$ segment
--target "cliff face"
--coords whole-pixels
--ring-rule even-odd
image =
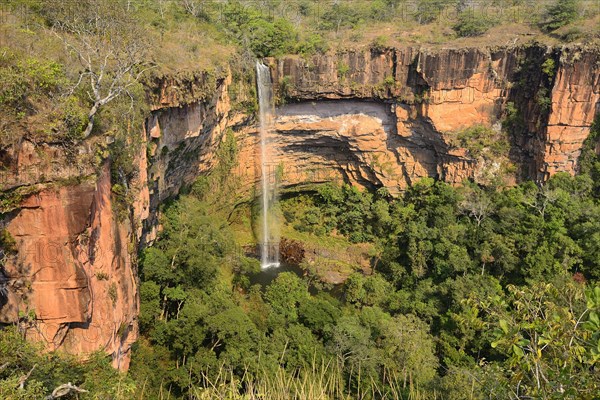
[[[227,89],[231,83],[231,76],[227,74],[223,77],[212,81],[212,87],[207,83],[197,84],[195,99],[189,103],[183,103],[178,93],[179,87],[174,87],[171,81],[162,82],[161,95],[157,100],[162,106],[156,109],[146,121],[146,130],[144,139],[147,143],[148,151],[140,155],[140,170],[144,169],[145,179],[140,180],[143,189],[138,201],[148,205],[147,211],[140,215],[143,229],[139,232],[142,244],[153,241],[156,236],[157,214],[158,206],[165,200],[178,194],[182,187],[190,184],[200,175],[210,170],[216,162],[215,152],[227,126],[230,103]]]
[[[558,171],[575,172],[582,144],[588,134],[600,100],[600,51],[580,49],[550,49],[534,46],[492,50],[466,49],[431,51],[411,48],[380,51],[362,50],[307,58],[289,57],[269,60],[276,96],[288,104],[279,107],[269,136],[270,175],[281,180],[284,190],[297,190],[308,184],[337,180],[372,188],[386,187],[395,194],[421,177],[435,177],[457,185],[467,178],[485,182],[511,164],[519,167],[516,179],[531,178],[541,180]],[[137,336],[137,295],[135,257],[137,249],[152,242],[156,238],[158,206],[215,165],[217,148],[228,129],[237,136],[238,162],[232,174],[239,178],[238,198],[245,201],[252,195],[260,176],[259,138],[254,117],[235,110],[230,99],[231,73],[224,71],[218,74],[193,74],[183,78],[163,77],[150,81],[152,112],[146,121],[136,162],[138,173],[130,187],[136,197],[129,218],[116,217],[108,163],[98,168],[94,148],[102,138],[92,138],[68,153],[63,147],[25,142],[0,156],[1,161],[11,166],[2,172],[2,190],[15,189],[21,194],[10,199],[12,211],[3,214],[1,225],[15,241],[14,249],[2,249],[5,261],[0,283],[7,288],[5,297],[0,290],[0,323],[18,322],[32,339],[44,342],[51,349],[59,348],[79,354],[102,349],[112,354],[115,366],[127,368],[129,347]],[[500,135],[501,119],[508,122],[510,150],[496,157],[474,155],[456,139],[459,131],[481,124]]]
[[[75,147],[56,145],[36,145],[25,140],[1,155],[5,169],[0,172],[1,190],[8,191],[2,200],[3,213],[0,228],[15,244],[3,243],[0,255],[4,258],[0,274],[0,283],[6,290],[0,293],[0,323],[18,323],[29,339],[44,343],[49,350],[59,349],[71,353],[83,355],[102,349],[113,357],[113,366],[123,369],[128,367],[131,344],[137,339],[138,299],[136,257],[138,246],[155,239],[158,205],[164,200],[177,194],[182,186],[190,183],[201,173],[209,170],[214,163],[214,151],[225,128],[224,118],[230,109],[226,91],[230,81],[226,72],[221,79],[209,73],[200,73],[181,78],[158,78],[147,84],[154,85],[150,95],[152,113],[146,122],[135,160],[137,173],[128,189],[135,199],[129,210],[117,203],[111,189],[110,160],[102,161],[103,137],[91,137]]]
[[[8,300],[1,310],[0,318],[3,323],[18,322],[28,338],[46,343],[49,349],[60,349],[77,354],[85,354],[101,349],[112,355],[115,367],[128,368],[130,346],[137,338],[138,295],[130,244],[132,237],[128,224],[117,220],[112,210],[110,174],[108,168],[104,168],[97,181],[90,179],[75,185],[49,187],[25,198],[3,223],[16,245],[16,252],[5,260],[4,272],[8,279]]]
[[[600,112],[600,58],[597,52],[593,53],[576,50],[572,50],[562,53],[551,93],[551,107],[547,125],[541,129],[540,141],[543,143],[536,161],[542,165],[543,172],[547,175],[564,170],[573,173],[576,169],[583,141],[587,138],[596,114]]]
[[[422,149],[428,164],[436,166],[427,170],[440,178],[452,182],[475,176],[481,163],[463,156],[465,151],[452,144],[457,132],[477,124],[493,126],[504,116],[508,103],[515,109],[520,129],[510,129],[512,149],[510,159],[522,169],[521,178],[544,179],[559,171],[575,172],[582,143],[589,133],[600,97],[600,52],[596,49],[589,50],[576,48],[549,49],[537,46],[494,50],[466,49],[451,49],[434,51],[411,49],[392,49],[381,52],[369,51],[353,51],[335,55],[315,56],[307,60],[296,57],[270,60],[275,86],[282,96],[291,101],[312,101],[324,99],[368,99],[392,105],[398,122],[397,132],[405,142]],[[406,157],[398,163],[423,164],[413,157]],[[423,146],[423,137],[429,137],[429,145]]]
[[[531,45],[517,48],[428,50],[409,48],[380,51],[360,50],[304,58],[292,57],[265,60],[270,66],[276,97],[285,100],[286,105],[278,107],[270,134],[268,168],[271,179],[280,178],[284,190],[296,190],[307,184],[338,180],[369,187],[386,187],[395,194],[421,177],[435,177],[456,185],[469,178],[484,183],[505,174],[507,184],[522,179],[544,180],[557,171],[575,172],[583,140],[587,137],[600,99],[598,82],[600,53],[597,49],[563,48],[556,49]],[[240,198],[245,199],[252,194],[260,177],[260,157],[257,123],[251,116],[232,111],[227,94],[228,81],[224,81],[212,100],[201,104],[158,109],[149,120],[149,137],[157,146],[149,161],[160,173],[149,176],[156,204],[192,181],[195,175],[209,170],[222,132],[229,128],[236,134],[239,149],[238,164],[232,173],[238,177]],[[505,154],[474,154],[458,141],[458,133],[475,125],[487,126],[500,138],[505,136],[510,145]],[[185,157],[181,157],[174,149],[184,149]],[[158,134],[158,127],[170,126]]]

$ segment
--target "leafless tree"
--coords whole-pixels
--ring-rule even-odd
[[[525,196],[523,202],[526,206],[527,205],[533,209],[543,218],[545,218],[545,214],[547,207],[556,202],[559,198],[559,192],[545,185],[538,188],[537,192],[531,193]]]
[[[190,14],[195,17],[199,17],[202,13],[203,1],[201,0],[181,0],[181,4],[186,11]]]
[[[127,10],[127,4],[120,1],[103,0],[99,1],[87,0],[76,2],[64,2],[57,0],[47,2],[48,11],[47,15],[53,33],[61,39],[70,55],[74,57],[83,68],[72,91],[84,84],[91,104],[88,114],[88,123],[83,135],[86,139],[93,130],[95,117],[101,108],[118,97],[126,95],[133,99],[130,89],[139,82],[142,75],[148,68],[146,56],[148,47],[143,30]]]
[[[479,190],[469,190],[466,194],[464,200],[459,204],[464,213],[468,215],[474,219],[479,227],[484,220],[493,212],[493,204],[489,197],[483,192]]]

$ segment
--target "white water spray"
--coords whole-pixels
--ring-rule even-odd
[[[269,129],[271,125],[273,117],[272,86],[270,73],[270,69],[259,61],[257,61],[256,66],[257,86],[259,105],[260,138],[261,154],[261,185],[262,227],[261,250],[261,268],[264,269],[279,266],[279,241],[276,218],[273,207],[277,197],[274,178],[271,182],[269,169],[274,165],[269,159],[268,148],[267,149]]]

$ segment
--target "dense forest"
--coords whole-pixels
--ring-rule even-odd
[[[327,245],[320,237],[338,235],[350,242],[371,242],[378,257],[371,274],[355,273],[344,284],[341,293],[326,290],[309,291],[310,274],[301,277],[289,272],[282,273],[268,286],[249,285],[251,275],[258,273],[258,260],[245,257],[232,241],[231,227],[211,210],[212,196],[195,189],[164,209],[164,230],[157,245],[143,252],[141,265],[143,309],[140,318],[145,339],[138,344],[130,374],[145,382],[146,394],[168,391],[176,396],[242,396],[246,391],[258,396],[266,390],[278,394],[267,398],[286,398],[289,392],[314,398],[442,398],[453,399],[516,398],[524,394],[536,398],[594,398],[600,389],[598,372],[600,288],[594,286],[599,274],[599,230],[600,162],[591,150],[584,154],[583,173],[576,177],[558,173],[542,187],[529,182],[513,187],[480,187],[467,183],[459,189],[427,178],[415,184],[399,199],[391,199],[384,188],[370,194],[346,185],[330,185],[284,200],[279,206],[287,224]]]
[[[596,151],[600,137],[598,117],[579,160],[579,174],[557,173],[544,183],[529,181],[510,186],[498,179],[485,186],[466,181],[459,188],[431,178],[420,179],[395,198],[385,187],[372,191],[336,181],[285,194],[275,210],[284,224],[281,236],[330,254],[355,245],[368,249],[369,267],[341,266],[352,271],[343,284],[321,282],[319,261],[300,264],[297,272],[282,272],[268,284],[254,283],[261,266],[246,238],[253,238],[257,204],[254,198],[228,205],[238,185],[230,172],[236,165],[236,141],[231,135],[221,142],[216,168],[161,206],[160,233],[154,244],[139,251],[141,339],[135,344],[128,372],[115,371],[101,352],[84,361],[60,352],[44,352],[39,345],[24,341],[19,324],[0,329],[0,399],[162,399],[597,399],[600,392],[600,158]],[[146,85],[157,76],[200,68],[216,72],[233,58],[245,65],[256,58],[288,54],[311,55],[353,45],[384,47],[405,43],[440,45],[449,42],[491,44],[486,32],[517,26],[538,40],[553,43],[598,40],[598,9],[594,2],[567,0],[543,3],[520,0],[459,1],[451,0],[296,1],[228,2],[137,0],[119,2],[0,1],[0,148],[10,146],[24,137],[37,143],[60,142],[67,148],[90,137],[106,135],[112,139],[98,144],[95,164],[110,157],[116,212],[124,213],[132,201],[124,189],[134,177],[132,143],[148,112]],[[0,213],[10,212],[25,194],[17,189],[0,193]],[[81,75],[106,66],[108,83],[81,81]],[[2,254],[11,251],[12,239],[2,230]],[[255,113],[254,99],[233,106]],[[120,39],[103,48],[104,40],[114,34]],[[71,394],[59,398],[61,386]],[[505,121],[504,129],[510,135],[511,124]]]

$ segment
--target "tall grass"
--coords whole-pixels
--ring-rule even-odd
[[[388,400],[434,400],[438,398],[435,393],[425,391],[413,385],[411,380],[406,384],[394,374],[385,374],[384,382],[377,382],[371,378],[361,377],[359,372],[346,376],[339,365],[331,360],[327,362],[314,362],[305,368],[290,372],[280,365],[274,374],[263,371],[255,375],[245,371],[241,377],[237,376],[230,368],[221,367],[216,377],[209,377],[209,373],[202,373],[199,382],[190,384],[187,400],[213,400],[217,399],[228,400],[367,400],[371,399]],[[162,387],[159,396],[161,400],[173,399],[172,395]],[[355,381],[357,389],[349,389],[351,381]],[[144,398],[142,393],[138,399]]]

